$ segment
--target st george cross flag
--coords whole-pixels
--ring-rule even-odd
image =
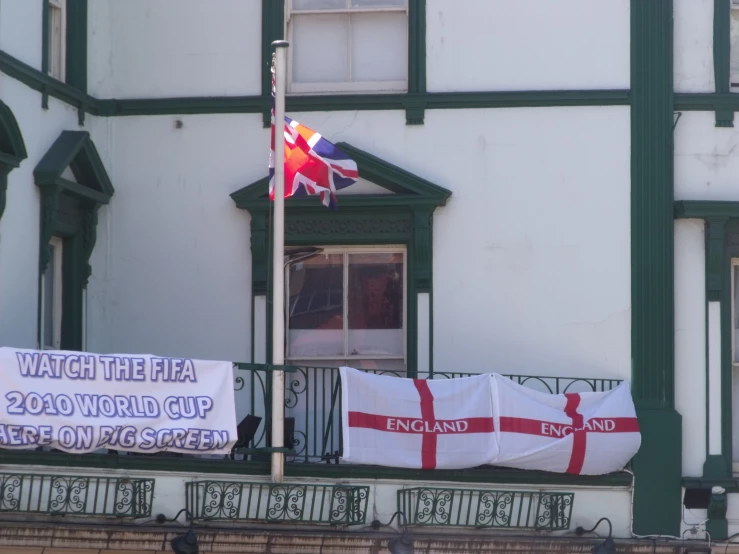
[[[489,460],[491,464],[516,468],[576,474],[605,474],[622,469],[637,452],[641,443],[641,436],[627,381],[607,392],[593,392],[562,394],[548,394],[539,392],[518,384],[501,375],[493,374],[491,379],[496,428],[499,445],[498,454]]]
[[[497,455],[497,446],[493,428],[493,411],[488,374],[466,378],[430,380],[402,378],[370,374],[346,367],[341,367],[342,388],[343,462],[408,468],[437,469],[455,469],[475,467],[486,463]]]
[[[285,151],[284,155],[285,169],[285,197],[320,194],[322,203],[333,210],[337,208],[336,191],[347,187],[358,181],[358,165],[345,153],[318,133],[285,116],[284,129]],[[273,66],[272,73],[272,89],[271,144],[269,166],[270,188],[270,199],[274,200],[275,134],[275,108],[274,104],[275,88],[275,71]]]

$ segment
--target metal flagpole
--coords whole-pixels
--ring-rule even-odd
[[[272,42],[275,52],[275,115],[274,212],[273,225],[274,233],[272,262],[273,260],[272,317],[273,326],[272,335],[272,364],[278,366],[284,365],[285,360],[284,351],[285,316],[284,309],[284,188],[284,149],[285,101],[287,50],[289,42],[282,40]],[[280,448],[284,446],[284,395],[285,379],[283,370],[273,370],[272,375],[272,421],[271,442],[272,448]],[[284,452],[272,452],[271,475],[273,482],[282,482],[284,474]]]

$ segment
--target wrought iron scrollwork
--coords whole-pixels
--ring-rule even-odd
[[[486,491],[482,491],[479,496],[478,511],[476,519],[476,526],[481,527],[510,527],[512,523],[511,514],[513,506],[514,496],[514,492]]]
[[[90,478],[83,477],[61,476],[54,476],[51,480],[51,487],[49,499],[49,512],[54,513],[85,513],[87,505],[87,493],[89,489],[90,482]]]
[[[116,490],[114,511],[116,516],[143,517],[150,515],[153,496],[154,481],[149,479],[121,479],[116,481],[115,492]]]
[[[549,493],[528,491],[505,491],[469,489],[418,487],[398,491],[398,509],[407,516],[410,525],[443,525],[484,528],[528,529],[545,530],[565,530],[569,528],[574,497],[574,493],[553,492]]]
[[[204,488],[205,497],[203,501],[202,515],[203,519],[233,519],[237,517],[241,500],[242,486],[240,483],[227,482],[207,482]]]
[[[330,522],[333,524],[345,524],[349,525],[361,523],[365,522],[366,512],[366,508],[369,491],[369,487],[346,487],[338,486],[333,489],[330,512]]]
[[[442,489],[419,489],[417,493],[417,502],[418,510],[416,514],[417,523],[425,525],[448,525],[450,522],[452,505],[454,493],[452,490]]]
[[[266,519],[269,521],[284,520],[293,521],[301,521],[303,514],[303,500],[306,494],[306,485],[274,485],[270,487],[268,505]]]
[[[569,528],[574,494],[570,493],[540,493],[535,526],[538,529],[565,530]]]
[[[299,368],[295,378],[288,380],[286,384],[285,395],[285,408],[293,408],[297,406],[300,395],[305,393],[307,388],[308,380],[307,372],[306,368]],[[302,375],[302,379],[296,376],[298,375]]]
[[[18,511],[20,507],[20,498],[23,480],[23,476],[16,474],[0,474],[0,511],[7,512]]]

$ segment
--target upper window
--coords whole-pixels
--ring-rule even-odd
[[[290,266],[287,282],[288,299],[287,338],[287,357],[291,363],[318,366],[348,365],[360,368],[405,369],[405,297],[406,269],[405,250],[400,248],[325,248],[322,254]]]
[[[48,70],[50,75],[59,80],[64,81],[66,72],[65,68],[66,56],[66,0],[48,0],[49,33],[48,50]]]
[[[287,23],[291,61],[289,65],[289,91],[293,93],[372,92],[405,91],[408,87],[408,0],[288,0]]]

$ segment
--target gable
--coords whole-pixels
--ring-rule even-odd
[[[339,205],[358,207],[386,205],[405,206],[420,204],[434,206],[444,206],[452,192],[347,143],[336,144],[357,163],[360,181],[339,192],[342,197]],[[269,184],[267,176],[234,192],[231,196],[238,207],[242,209],[264,209],[269,205],[268,192]],[[315,197],[290,198],[285,205],[286,211],[302,207],[314,207],[321,204],[316,195]]]
[[[0,101],[0,162],[11,167],[18,167],[23,159],[27,158],[27,154],[22,135],[14,115],[10,109],[4,102]]]
[[[87,131],[63,131],[51,147],[39,162],[34,170],[35,183],[41,187],[55,186],[72,194],[86,198],[100,204],[106,204],[114,193],[114,189],[92,140]]]

